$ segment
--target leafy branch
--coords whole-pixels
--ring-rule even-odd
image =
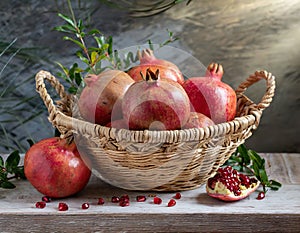
[[[82,19],[76,20],[70,1],[68,0],[68,5],[70,12],[70,16],[59,13],[58,16],[64,20],[66,24],[54,27],[54,30],[69,34],[68,36],[64,36],[62,40],[70,41],[80,48],[78,49],[75,54],[86,67],[82,68],[75,62],[69,69],[57,61],[58,66],[59,65],[63,72],[59,72],[58,75],[71,85],[68,91],[72,94],[76,94],[79,87],[83,87],[84,83],[83,81],[85,74],[89,73],[98,74],[106,69],[119,69],[126,70],[135,62],[139,59],[137,55],[130,51],[121,58],[119,52],[113,49],[113,36],[106,36],[97,29],[88,30],[88,26],[85,25]],[[168,39],[158,45],[158,49],[173,42],[180,38],[174,36],[173,32],[168,31]],[[151,49],[154,50],[154,45],[152,41],[148,39],[148,44]],[[95,45],[89,46],[90,39],[92,39]],[[105,65],[103,67],[103,61],[106,61]]]
[[[236,151],[229,159],[226,163],[226,165],[229,165],[240,172],[243,172],[247,174],[255,176],[261,183],[261,184],[263,188],[263,192],[266,193],[268,187],[272,190],[277,190],[281,187],[281,183],[277,181],[270,179],[269,178],[266,171],[265,166],[265,159],[264,159],[256,152],[252,150],[245,148],[247,147],[243,144],[238,147]]]
[[[4,160],[0,155],[0,186],[1,188],[12,189],[16,187],[10,180],[15,179],[26,179],[24,172],[24,166],[19,166],[20,160],[20,156],[18,150],[14,151],[9,155],[5,161]]]

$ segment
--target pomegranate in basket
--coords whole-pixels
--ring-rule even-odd
[[[185,91],[179,83],[171,80],[160,78],[159,70],[153,71],[149,68],[146,73],[146,75],[143,80],[136,82],[129,87],[123,98],[122,107],[124,118],[129,125],[129,129],[140,130],[146,129],[157,130],[170,130],[181,129],[186,123],[190,115],[190,108],[189,99]]]
[[[129,86],[135,82],[127,73],[119,70],[108,70],[103,72],[98,75],[90,75],[84,79],[86,86],[82,91],[79,98],[78,105],[81,116],[88,121],[99,124],[104,126],[108,123],[113,120],[122,119],[122,111],[121,107],[122,103],[122,99]]]
[[[208,67],[205,77],[192,77],[186,80],[183,86],[188,95],[191,102],[191,107],[193,107],[194,111],[201,113],[212,119],[215,124],[217,124],[233,120],[235,116],[236,112],[237,99],[235,91],[231,87],[225,83],[221,81],[223,74],[223,68],[221,64],[211,63]]]
[[[169,79],[177,82],[181,84],[183,84],[184,80],[184,78],[180,70],[175,64],[171,62],[166,60],[158,59],[154,56],[153,51],[150,49],[145,49],[141,52],[139,51],[138,55],[140,60],[140,64],[131,68],[127,73],[136,81],[138,81],[142,80],[141,73],[144,74],[146,73],[148,68],[155,70],[159,69],[160,73],[162,79]]]

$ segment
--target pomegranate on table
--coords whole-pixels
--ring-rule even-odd
[[[181,129],[186,123],[190,115],[190,109],[189,98],[180,84],[174,81],[160,78],[160,71],[153,72],[149,67],[143,80],[136,82],[129,87],[123,98],[122,107],[124,118],[128,124],[130,129],[140,130],[144,129],[159,130],[170,130]]]
[[[185,90],[188,95],[191,102],[191,106],[195,111],[203,114],[210,118],[216,124],[230,121],[234,119],[236,112],[237,99],[235,91],[231,87],[225,83],[221,81],[223,74],[223,68],[221,64],[211,63],[208,67],[205,77],[192,77],[188,79],[184,82],[183,86]]]
[[[122,111],[121,107],[122,103],[122,99],[129,86],[135,82],[127,73],[119,70],[108,70],[96,75],[92,74],[85,78],[84,80],[86,84],[85,88],[82,91],[79,98],[78,105],[81,116],[88,121],[102,125],[106,125],[108,123],[113,120],[122,119]]]
[[[208,179],[206,186],[206,190],[209,196],[225,201],[235,201],[240,200],[248,196],[257,189],[260,183],[256,178],[251,178],[244,174],[240,173],[234,169],[230,166],[227,166],[223,168],[222,167],[218,169],[217,173],[212,177]]]
[[[56,198],[63,198],[77,193],[83,189],[87,184],[91,175],[91,171],[86,164],[89,161],[85,158],[82,158],[77,149],[75,142],[68,144],[66,140],[58,137],[54,137],[50,138],[44,139],[36,143],[26,152],[24,160],[24,172],[26,177],[33,186],[41,193],[49,197]]]
[[[140,64],[131,68],[127,73],[136,81],[142,80],[141,73],[145,74],[148,68],[155,70],[159,69],[160,73],[162,79],[169,79],[177,82],[181,84],[185,83],[184,82],[184,78],[180,70],[175,64],[171,62],[166,60],[158,59],[154,56],[153,51],[150,49],[145,49],[141,51],[143,52],[138,51],[138,55],[140,62]]]
[[[185,129],[194,128],[203,128],[209,126],[214,125],[214,122],[208,117],[201,113],[196,112],[192,112],[191,111],[190,116],[187,122],[184,126],[183,128]]]

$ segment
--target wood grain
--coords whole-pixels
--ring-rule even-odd
[[[281,181],[284,186],[278,191],[268,191],[266,198],[260,201],[256,200],[256,193],[245,199],[238,202],[228,203],[211,198],[205,193],[205,186],[189,191],[181,192],[182,197],[174,207],[167,207],[168,200],[173,197],[174,193],[163,193],[139,191],[127,191],[105,184],[93,175],[87,187],[80,193],[72,197],[53,201],[47,204],[46,208],[42,209],[35,208],[35,203],[41,199],[42,195],[33,188],[28,181],[15,181],[17,188],[12,190],[0,189],[0,232],[138,232],[253,232],[257,231],[264,232],[299,232],[300,226],[300,200],[299,196],[300,190],[300,172],[296,165],[300,163],[300,154],[280,154],[266,153],[261,155],[266,159],[268,173],[270,178]],[[129,194],[131,202],[129,207],[122,207],[110,202],[110,198],[114,195],[120,196],[124,194]],[[58,212],[57,207],[59,202],[66,202],[69,206],[69,210],[65,212]],[[153,194],[160,196],[164,202],[160,205],[152,204]],[[143,204],[135,201],[136,195],[146,195],[147,199]],[[91,207],[87,210],[82,210],[80,205],[84,202],[89,202]],[[100,196],[106,200],[103,206],[97,205],[97,201]]]

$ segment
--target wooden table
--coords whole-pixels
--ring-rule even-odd
[[[164,193],[128,191],[116,188],[102,182],[93,176],[85,189],[76,196],[59,200],[53,200],[43,209],[35,209],[35,203],[41,200],[42,195],[33,188],[28,181],[15,181],[16,189],[10,190],[0,188],[0,232],[105,232],[252,232],[256,231],[265,232],[300,232],[300,154],[275,154],[265,153],[261,156],[266,157],[267,170],[270,178],[280,181],[283,185],[279,191],[269,191],[263,200],[256,200],[257,193],[253,193],[249,198],[233,203],[226,203],[212,198],[207,195],[203,186],[194,190],[181,192],[182,197],[174,207],[167,207],[168,200],[173,197],[175,193]],[[124,194],[129,194],[131,202],[129,207],[121,207],[117,204],[111,203],[110,198],[115,195],[120,196]],[[65,212],[58,212],[57,207],[59,202],[66,202],[69,206],[69,210]],[[164,202],[160,205],[153,205],[153,194],[159,195]],[[146,202],[135,202],[136,195],[146,195]],[[83,202],[90,202],[90,208],[86,210],[80,209]],[[103,206],[97,204],[98,197],[103,197],[106,202]]]

